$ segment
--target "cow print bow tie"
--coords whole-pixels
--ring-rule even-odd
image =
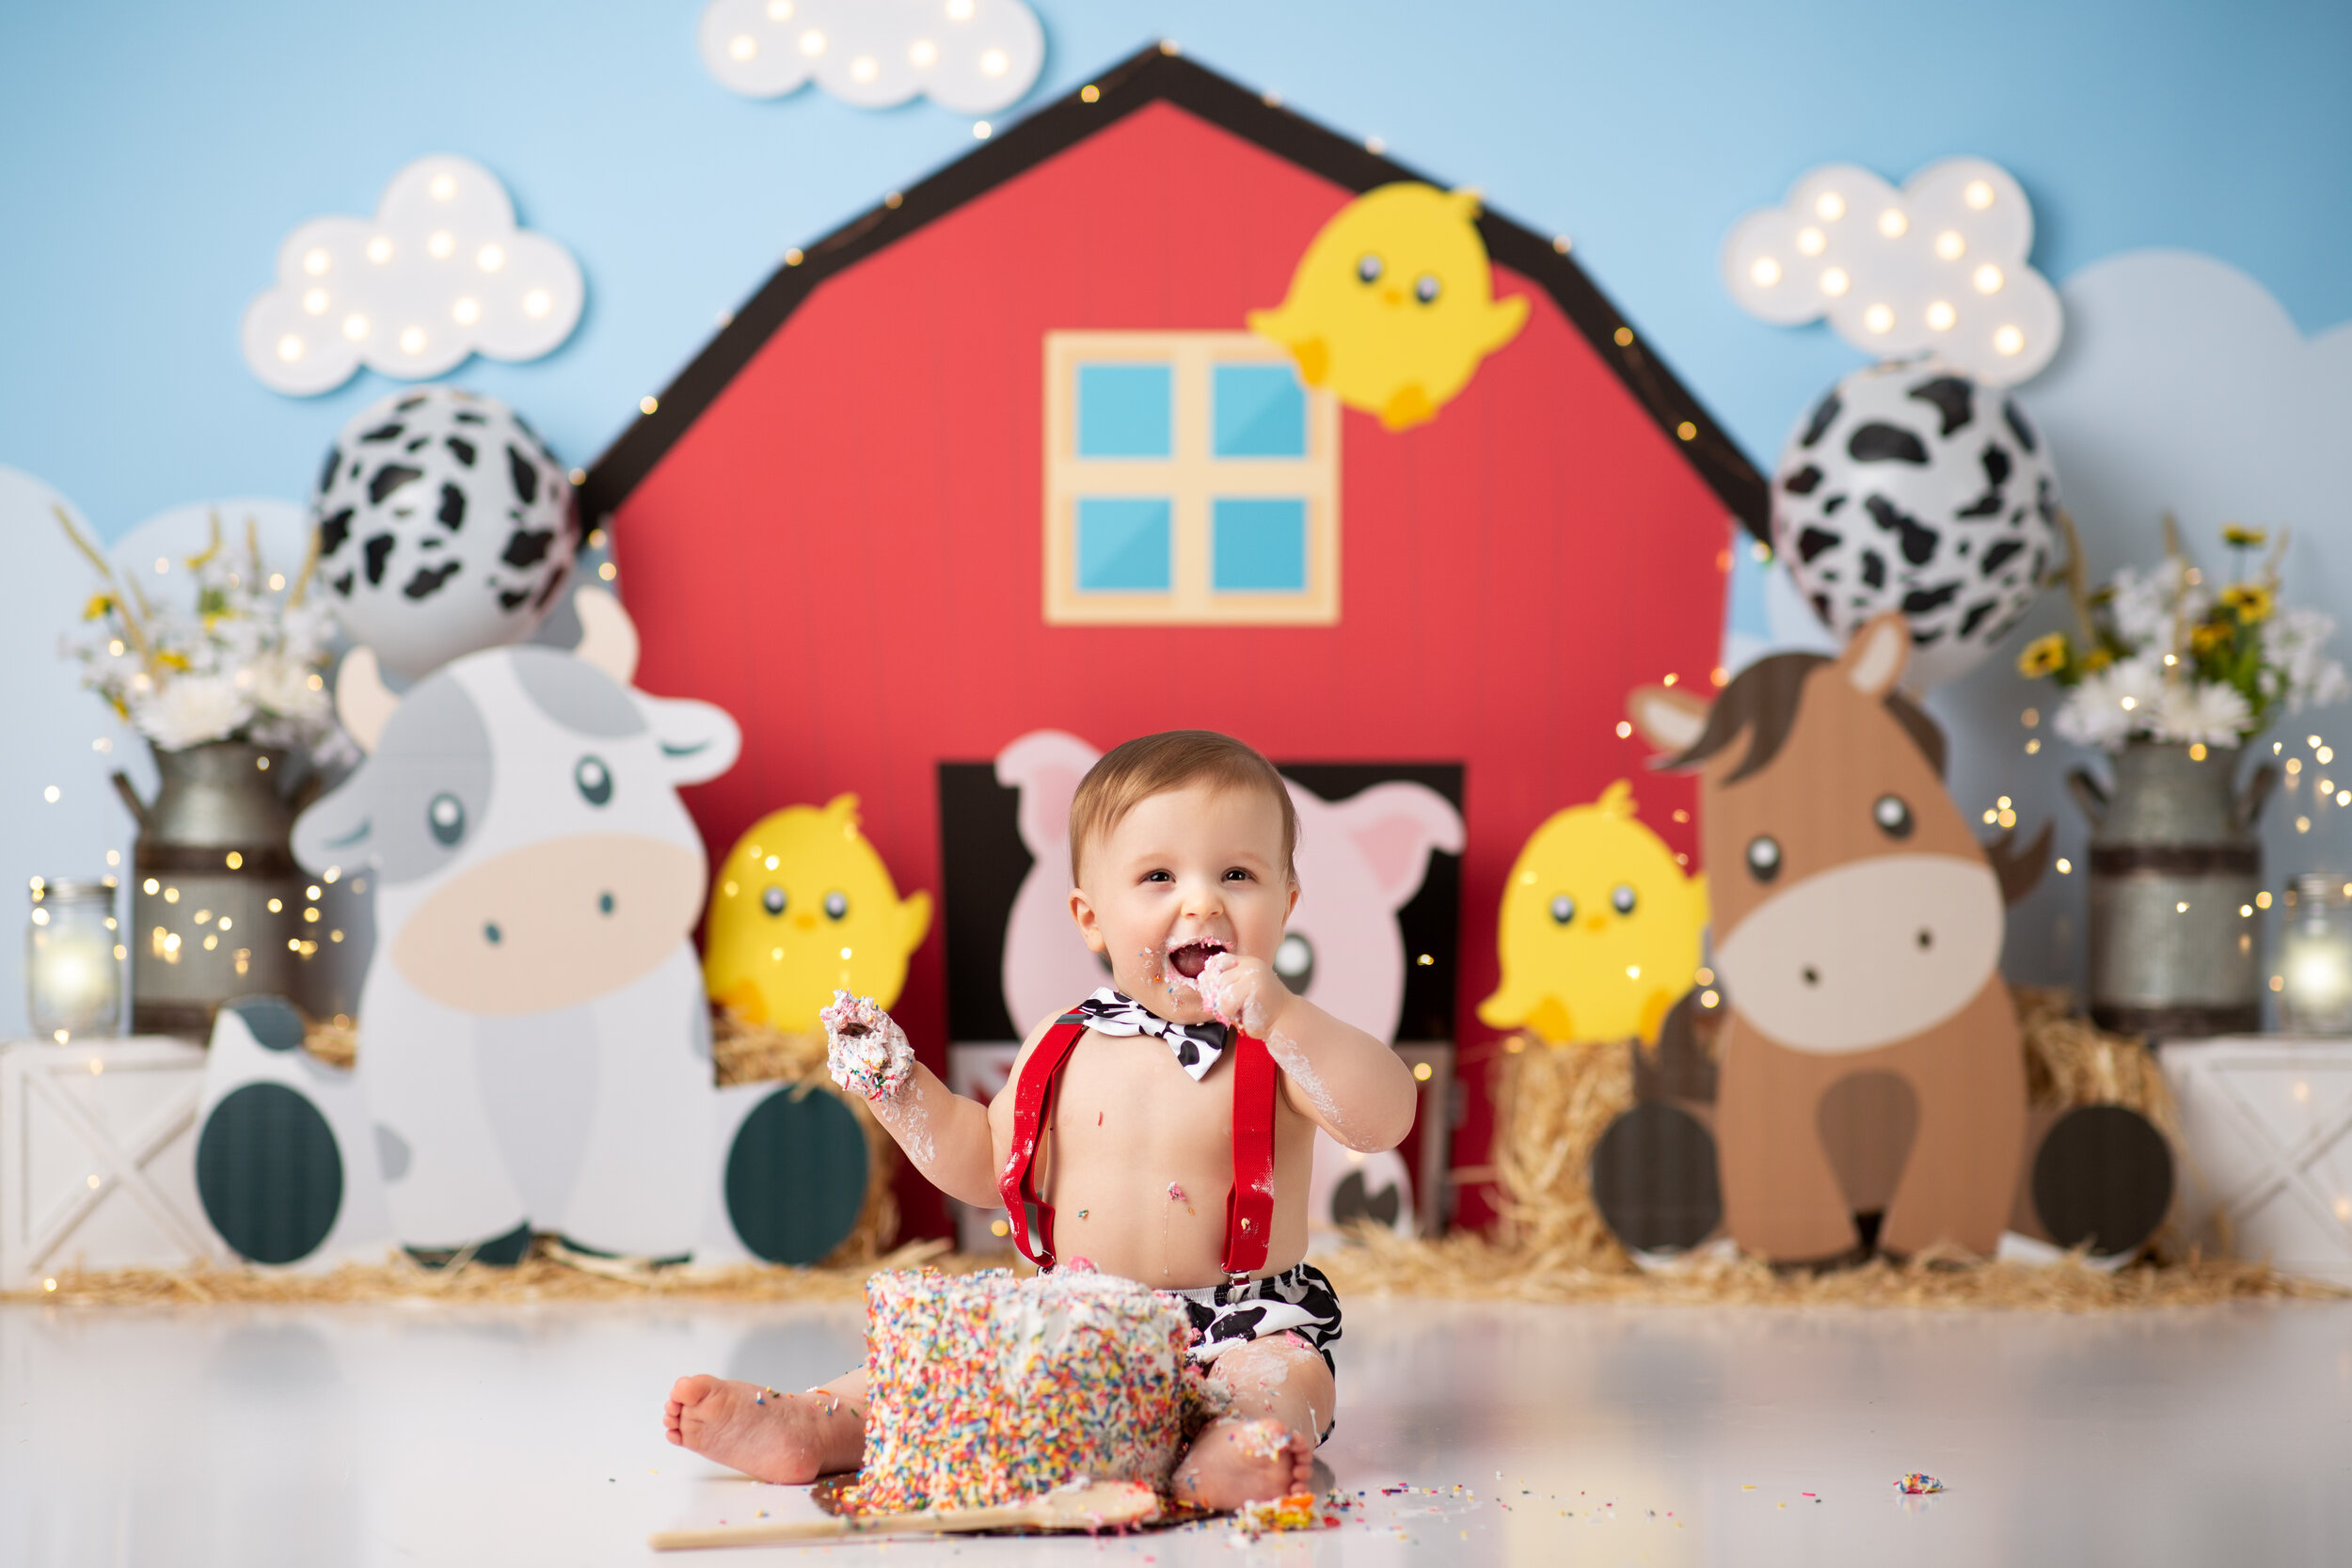
[[[1159,1037],[1171,1047],[1181,1067],[1197,1082],[1215,1066],[1230,1041],[1231,1028],[1222,1022],[1185,1024],[1164,1020],[1126,994],[1107,987],[1099,989],[1074,1009],[1098,1033],[1117,1036],[1152,1035]]]

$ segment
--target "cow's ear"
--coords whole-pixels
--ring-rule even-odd
[[[347,652],[338,671],[335,694],[337,716],[346,733],[362,752],[373,752],[400,701],[384,684],[373,649],[360,645]]]
[[[313,875],[323,875],[331,867],[346,869],[372,862],[374,852],[373,818],[376,804],[370,766],[364,763],[340,785],[326,794],[298,816],[292,832],[292,848],[298,863]]]
[[[1377,784],[1328,808],[1370,868],[1390,910],[1399,909],[1421,889],[1431,850],[1459,853],[1464,846],[1464,827],[1457,809],[1435,790],[1416,783],[1398,781]]]
[[[1101,755],[1089,744],[1068,733],[1046,730],[1026,734],[1008,745],[995,759],[995,775],[1000,785],[1019,790],[1018,824],[1025,847],[1041,860],[1067,853],[1070,808],[1079,784]]]
[[[641,645],[633,623],[613,594],[598,586],[583,584],[574,590],[572,605],[583,632],[573,656],[601,670],[625,688],[632,683]]]
[[[639,696],[647,710],[670,782],[676,784],[704,782],[726,771],[738,758],[740,743],[739,729],[730,715],[713,705],[688,699],[655,699]]]

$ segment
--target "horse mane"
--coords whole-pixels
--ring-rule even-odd
[[[1824,655],[1793,652],[1769,656],[1743,669],[1714,702],[1699,737],[1687,750],[1657,765],[1669,770],[1691,768],[1727,749],[1745,731],[1752,736],[1745,756],[1724,783],[1736,783],[1770,766],[1785,745],[1798,714],[1804,680],[1820,667],[1832,661]],[[1947,747],[1941,728],[1919,706],[1895,689],[1883,697],[1884,705],[1930,763],[1939,779],[1946,773]]]

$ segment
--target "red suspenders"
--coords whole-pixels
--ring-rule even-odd
[[[1275,1155],[1275,1100],[1279,1075],[1263,1040],[1233,1032],[1233,1178],[1227,1203],[1227,1235],[1223,1267],[1230,1279],[1238,1280],[1264,1268],[1272,1222]],[[1044,1272],[1055,1267],[1054,1210],[1034,1190],[1037,1141],[1050,1120],[1058,1081],[1070,1054],[1089,1025],[1083,1014],[1064,1014],[1048,1031],[1024,1067],[1016,1089],[1011,1153],[998,1181],[1017,1250]]]

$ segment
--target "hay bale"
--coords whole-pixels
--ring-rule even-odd
[[[2192,1258],[2172,1265],[2137,1264],[2107,1274],[2072,1258],[2046,1266],[1980,1262],[1930,1253],[1898,1263],[1883,1259],[1838,1271],[1778,1270],[1748,1257],[1698,1257],[1674,1270],[1652,1272],[1586,1266],[1468,1232],[1424,1242],[1367,1226],[1351,1245],[1315,1258],[1343,1296],[1374,1295],[1549,1303],[1625,1303],[1656,1306],[1734,1306],[1954,1308],[2083,1312],[2208,1305],[2255,1299],[2342,1299],[2347,1291],[2279,1274],[2266,1263]]]
[[[1490,1158],[1498,1195],[1499,1238],[1510,1250],[1549,1267],[1578,1268],[1615,1274],[1632,1273],[1632,1260],[1603,1222],[1592,1197],[1589,1172],[1593,1149],[1614,1118],[1635,1103],[1631,1056],[1624,1043],[1551,1045],[1531,1033],[1511,1036],[1494,1064],[1491,1081],[1496,1117]]]

